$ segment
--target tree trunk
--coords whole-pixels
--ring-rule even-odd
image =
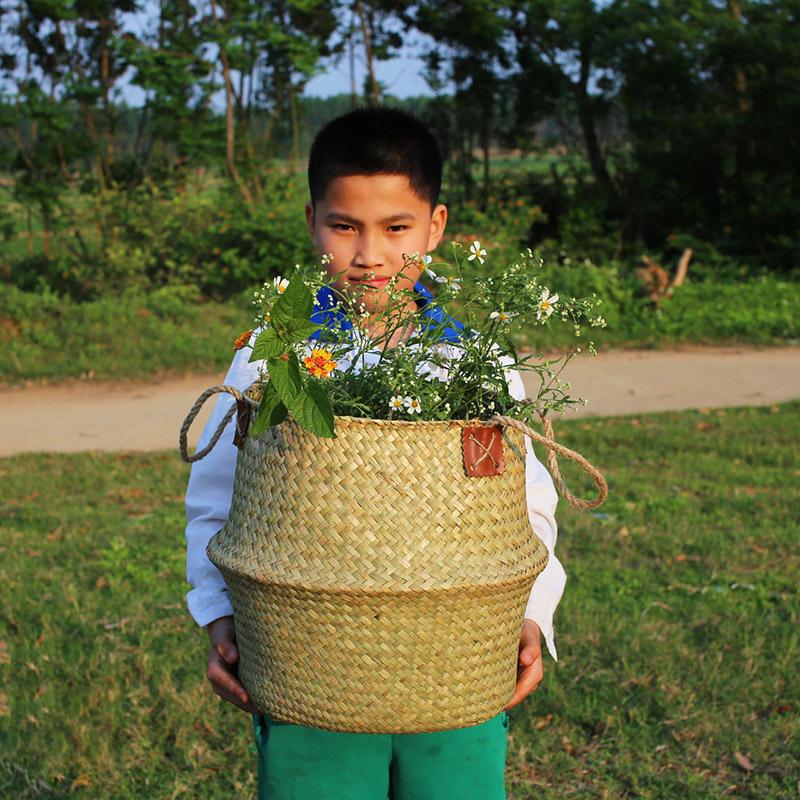
[[[238,187],[246,203],[252,204],[252,195],[242,179],[235,164],[235,127],[233,93],[229,64],[226,53],[221,48],[220,57],[223,68],[223,78],[225,87],[226,105],[226,166],[231,177]]]
[[[223,79],[225,90],[226,114],[226,165],[229,175],[239,189],[245,202],[249,205],[253,202],[252,196],[248,188],[242,179],[235,162],[235,129],[234,106],[234,93],[229,62],[224,45],[220,44],[219,57],[223,72]],[[216,0],[211,0],[212,19],[217,20],[217,9]]]
[[[33,240],[32,217],[30,208],[26,208],[26,231],[27,235],[26,242],[26,250],[28,257],[32,256],[33,250]]]
[[[104,121],[103,130],[103,137],[105,165],[106,172],[109,178],[111,174],[110,167],[114,161],[113,124],[112,113],[109,101],[110,75],[110,59],[108,47],[103,47],[101,55],[101,83]]]
[[[368,16],[361,0],[356,0],[355,7],[360,20],[362,35],[365,51],[369,82],[369,92],[368,96],[369,104],[376,107],[381,105],[381,94],[379,85],[376,78],[374,66],[374,57],[372,45],[372,39]]]
[[[352,23],[352,16],[351,19],[351,24],[348,38],[349,66],[351,93],[351,109],[355,109],[357,102],[357,91],[355,75],[355,50],[354,39],[355,27]]]
[[[289,98],[292,133],[292,141],[291,162],[293,172],[300,157],[300,126],[297,105],[297,95],[290,81],[289,86]]]
[[[734,67],[734,99],[733,118],[734,122],[733,131],[735,153],[734,170],[734,176],[735,190],[740,207],[746,207],[749,201],[745,178],[750,169],[751,160],[750,155],[750,145],[747,134],[746,125],[746,116],[750,107],[747,76],[742,66],[738,65]],[[740,25],[742,13],[738,0],[728,0],[727,6],[729,14]]]
[[[587,42],[582,44],[580,50],[581,54],[580,75],[578,83],[573,85],[576,103],[576,109],[592,173],[600,188],[609,200],[616,203],[617,199],[617,192],[606,167],[597,135],[592,104],[592,99],[588,92],[588,84],[591,62],[591,45]]]
[[[49,260],[51,256],[51,235],[50,214],[48,209],[44,205],[41,209],[43,250],[45,258]]]

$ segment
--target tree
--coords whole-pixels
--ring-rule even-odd
[[[474,190],[472,175],[472,152],[476,138],[482,153],[483,172],[482,205],[491,191],[490,144],[499,124],[495,111],[507,86],[504,74],[511,66],[506,45],[508,18],[505,5],[493,0],[469,0],[465,2],[428,2],[424,0],[410,8],[404,17],[409,25],[431,37],[436,43],[424,51],[429,84],[436,90],[449,84],[453,86],[454,99],[452,107],[455,115],[454,127],[459,137],[457,157],[462,194],[461,201],[472,199]]]
[[[144,90],[145,100],[139,119],[131,157],[147,171],[154,148],[158,154],[160,163],[168,169],[194,164],[207,164],[216,161],[222,129],[211,107],[211,97],[220,88],[214,73],[214,61],[205,54],[198,10],[190,0],[160,0],[154,24],[149,31],[139,35],[128,34],[123,40],[122,48],[132,69],[131,84]]]
[[[569,112],[579,123],[587,158],[595,181],[608,204],[619,208],[619,192],[611,176],[598,132],[598,122],[609,114],[615,87],[615,76],[608,68],[609,54],[618,36],[617,16],[611,6],[598,6],[591,0],[516,0],[510,4],[511,20],[510,28],[514,36],[519,85],[539,88],[537,99],[544,100],[548,109],[555,109],[562,100],[567,100]]]

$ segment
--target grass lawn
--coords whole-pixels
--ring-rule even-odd
[[[797,680],[800,566],[797,557],[797,498],[800,401],[782,405],[555,422],[562,442],[583,452],[608,478],[611,496],[601,508],[589,513],[559,504],[559,553],[570,578],[556,620],[559,662],[545,658],[545,679],[540,689],[512,711],[506,781],[511,800],[526,798],[792,798],[797,796],[800,770],[800,684]],[[206,634],[195,626],[185,607],[183,494],[190,469],[173,450],[149,454],[22,455],[0,461],[3,575],[0,632],[0,797],[207,798],[253,797],[257,766],[250,717],[214,696],[205,677]],[[568,464],[564,472],[578,494],[591,494],[588,482]]]

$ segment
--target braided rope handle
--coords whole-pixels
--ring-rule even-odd
[[[184,461],[189,463],[200,460],[208,454],[216,444],[234,413],[245,402],[254,408],[258,408],[259,403],[244,395],[240,390],[233,386],[223,384],[208,388],[199,396],[186,417],[181,427],[179,437],[179,444],[181,456]],[[236,401],[226,413],[207,446],[202,450],[189,455],[188,451],[187,436],[188,430],[200,409],[208,398],[217,393],[227,393],[232,395]]]
[[[522,421],[513,417],[495,413],[485,424],[501,423],[512,427],[521,431],[528,436],[544,445],[547,449],[547,467],[553,478],[555,486],[565,499],[573,506],[584,509],[590,509],[598,507],[606,500],[608,493],[608,485],[603,475],[581,455],[556,441],[551,420],[546,414],[539,413],[545,432],[544,437]],[[585,500],[574,496],[567,487],[560,473],[557,461],[557,453],[576,462],[592,477],[599,489],[598,495],[592,500]]]

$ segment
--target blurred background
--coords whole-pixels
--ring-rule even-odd
[[[449,257],[449,241],[479,239],[492,255],[487,269],[532,246],[545,258],[545,278],[563,293],[601,295],[608,328],[594,335],[597,345],[659,346],[666,342],[780,342],[797,337],[800,194],[800,29],[794,0],[658,2],[654,0],[394,3],[282,0],[278,2],[75,2],[4,2],[0,24],[0,372],[6,380],[35,377],[148,375],[155,369],[220,369],[226,364],[215,343],[249,326],[252,288],[313,255],[303,219],[306,155],[313,136],[325,121],[359,104],[386,104],[410,109],[433,126],[447,158],[443,195],[451,217],[439,256]],[[127,331],[148,341],[146,358],[127,350],[124,367],[107,331],[124,320]],[[521,336],[531,344],[559,346],[551,331]],[[62,352],[40,357],[56,336]]]
[[[406,107],[431,124],[444,149],[448,229],[436,256],[447,260],[450,240],[482,242],[490,271],[531,246],[543,257],[543,282],[560,295],[598,296],[607,326],[579,339],[551,324],[515,332],[521,345],[553,353],[592,338],[600,355],[571,361],[565,376],[590,403],[581,417],[555,419],[556,437],[598,467],[610,483],[608,500],[589,512],[558,503],[558,552],[569,579],[555,622],[559,661],[546,660],[541,688],[511,711],[506,779],[509,798],[787,799],[800,796],[800,684],[797,680],[800,573],[797,552],[800,415],[800,32],[798,0],[474,0],[412,3],[308,0],[0,0],[0,638],[0,797],[19,798],[253,798],[256,790],[256,752],[250,717],[213,695],[205,673],[208,641],[186,610],[184,495],[190,468],[178,456],[178,428],[199,392],[222,381],[236,336],[251,326],[253,289],[314,255],[305,227],[306,157],[313,135],[330,118],[362,104]],[[595,490],[577,466],[560,465],[573,493],[590,499]]]

